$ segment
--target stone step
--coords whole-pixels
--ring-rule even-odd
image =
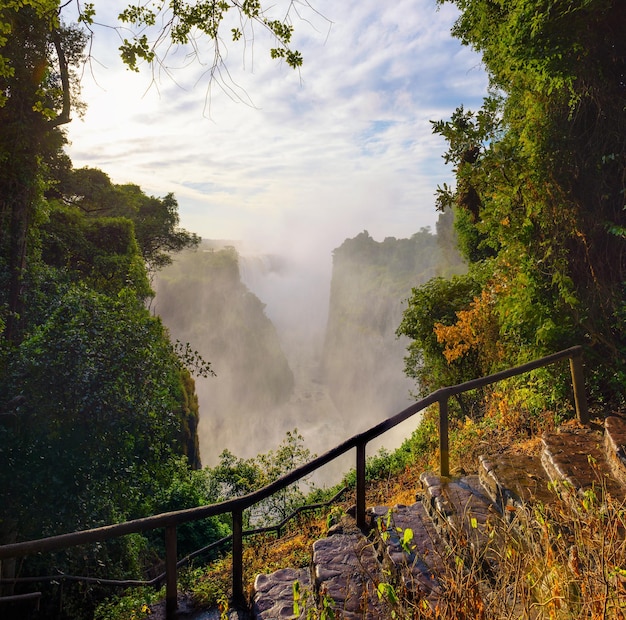
[[[365,619],[370,620],[382,620],[391,617],[387,604],[378,597],[378,585],[385,579],[373,544],[356,526],[351,518],[344,517],[341,522],[329,530],[329,537],[317,540],[313,545],[313,588],[318,598],[318,606],[329,605],[333,610],[335,617],[347,620]]]
[[[252,617],[261,620],[268,620],[305,618],[303,607],[307,603],[299,598],[298,603],[301,609],[298,614],[294,613],[294,603],[296,599],[294,595],[294,585],[298,582],[298,589],[301,594],[312,592],[312,586],[310,569],[304,569],[284,568],[273,573],[257,575],[254,584],[254,591],[252,607]]]
[[[501,512],[507,517],[514,515],[516,509],[521,508],[526,504],[537,502],[545,503],[551,500],[553,496],[549,488],[550,479],[543,465],[539,456],[520,454],[499,454],[488,456],[479,456],[479,479],[492,500],[497,504]]]
[[[423,502],[441,537],[445,540],[458,541],[459,537],[465,537],[476,553],[486,548],[489,542],[494,523],[502,517],[497,506],[490,498],[480,482],[478,475],[471,475],[456,479],[445,478],[431,472],[424,472],[420,478],[424,488]]]
[[[424,489],[422,500],[440,536],[454,552],[455,560],[462,558],[465,570],[472,574],[484,600],[489,600],[494,594],[490,589],[496,578],[502,545],[502,534],[503,518],[497,506],[490,498],[480,483],[478,475],[471,475],[456,479],[444,478],[430,472],[426,472],[420,476]]]
[[[607,456],[604,434],[592,428],[574,428],[562,429],[558,432],[545,434],[542,439],[543,446],[542,459],[543,466],[551,479],[556,482],[565,482],[578,492],[583,492],[593,488],[599,493],[607,492],[615,498],[624,498],[624,488],[614,476],[612,467]]]
[[[411,505],[397,505],[390,509],[383,506],[370,508],[368,512],[374,524],[374,529],[376,533],[377,547],[385,569],[393,576],[392,580],[398,594],[408,597],[412,600],[426,600],[433,611],[442,593],[442,588],[437,576],[443,574],[444,562],[442,555],[442,543],[422,502],[418,502]],[[409,537],[404,537],[407,530],[413,534]]]
[[[490,587],[496,582],[502,529],[511,530],[503,521],[503,515],[514,515],[519,507],[536,502],[549,503],[555,497],[549,485],[554,481],[564,481],[578,491],[594,488],[599,493],[607,492],[618,499],[626,498],[626,419],[615,416],[606,419],[604,433],[598,428],[568,427],[542,437],[542,455],[500,454],[480,457],[479,473],[456,479],[442,477],[427,471],[420,478],[423,488],[418,497],[421,501],[409,506],[399,505],[392,508],[381,506],[368,509],[369,525],[375,533],[372,541],[363,535],[348,515],[329,531],[328,537],[314,542],[312,569],[284,569],[270,575],[258,575],[255,584],[253,618],[306,618],[312,604],[317,605],[317,615],[324,603],[332,607],[336,618],[380,620],[392,617],[388,603],[379,599],[377,588],[380,583],[390,583],[401,597],[428,602],[432,610],[436,610],[438,601],[446,601],[440,577],[449,569],[444,560],[447,548],[466,548],[471,562],[467,567],[481,575],[479,586],[485,601],[495,594]],[[294,614],[294,585],[297,580],[301,591],[310,593],[308,611],[302,603],[298,615]],[[509,604],[514,617],[521,617],[513,599]],[[413,536],[404,538],[405,530],[411,530]]]

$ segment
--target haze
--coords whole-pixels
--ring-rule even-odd
[[[486,90],[486,79],[476,55],[448,34],[457,12],[448,4],[438,10],[434,0],[413,0],[382,3],[376,0],[321,1],[314,4],[323,16],[303,12],[304,21],[295,23],[295,47],[302,51],[305,61],[300,73],[270,59],[263,33],[256,33],[255,45],[239,46],[229,44],[228,65],[237,94],[250,99],[251,106],[235,100],[215,82],[207,93],[206,65],[189,64],[185,70],[174,68],[184,63],[184,50],[178,50],[168,61],[169,75],[152,76],[148,66],[138,75],[124,69],[116,54],[120,38],[112,31],[97,27],[92,52],[93,62],[83,78],[83,97],[89,106],[83,120],[76,119],[69,125],[70,154],[76,167],[89,166],[101,168],[117,183],[134,182],[154,196],[173,192],[179,201],[182,226],[206,238],[247,240],[265,251],[290,251],[301,256],[326,256],[345,239],[367,229],[375,238],[404,237],[436,221],[433,195],[437,184],[452,178],[441,157],[445,149],[444,141],[432,135],[430,121],[448,117],[460,103],[476,110]],[[98,7],[100,22],[111,23],[123,1],[115,0]]]
[[[124,69],[116,55],[120,40],[114,31],[96,28],[91,67],[83,78],[83,97],[89,106],[83,120],[75,119],[69,127],[70,154],[75,167],[100,167],[117,183],[135,182],[150,194],[161,196],[172,191],[178,200],[182,226],[208,239],[232,239],[246,245],[249,256],[273,254],[288,258],[290,274],[274,281],[256,282],[255,292],[267,306],[267,315],[279,325],[282,338],[304,338],[297,325],[309,326],[318,336],[325,325],[333,250],[365,229],[378,241],[390,236],[405,238],[436,221],[434,195],[437,184],[451,181],[452,172],[443,165],[444,141],[431,133],[431,120],[449,118],[458,105],[477,110],[488,85],[477,55],[449,36],[457,11],[447,4],[438,10],[435,0],[408,0],[383,3],[378,0],[349,0],[342,2],[314,2],[319,14],[303,10],[304,21],[295,23],[294,47],[303,52],[304,64],[300,73],[270,59],[263,34],[256,32],[254,45],[238,46],[227,42],[231,81],[207,83],[206,66],[186,62],[185,50],[175,50],[164,70],[154,76],[146,66],[139,76]],[[115,0],[100,8],[99,21],[110,24],[123,3]],[[203,51],[203,62],[210,61],[210,51]]]

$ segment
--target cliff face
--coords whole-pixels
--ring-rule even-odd
[[[172,339],[187,343],[211,364],[216,376],[196,379],[196,387],[200,403],[200,449],[204,463],[211,464],[225,447],[232,447],[234,438],[239,434],[253,440],[257,431],[261,433],[272,410],[289,399],[293,390],[294,378],[280,345],[275,328],[264,312],[264,304],[241,283],[237,253],[234,248],[212,249],[204,244],[198,251],[185,253],[161,273],[155,285],[157,292],[155,309],[170,331]]]
[[[199,251],[185,253],[159,275],[155,308],[174,338],[188,343],[210,362],[217,377],[195,379],[200,408],[200,450],[204,465],[216,465],[220,453],[226,448],[245,459],[275,448],[287,432],[297,427],[311,452],[322,453],[355,433],[366,429],[410,405],[413,382],[404,375],[404,358],[408,342],[394,335],[412,288],[449,268],[440,237],[424,229],[407,239],[388,238],[378,243],[365,232],[345,242],[334,251],[329,303],[327,281],[308,279],[305,267],[282,255],[252,255],[242,258],[233,247],[204,244]],[[395,448],[396,438],[388,438],[387,448]],[[340,466],[346,468],[352,465],[351,461]]]
[[[380,420],[408,406],[411,383],[404,375],[404,358],[407,341],[396,337],[395,332],[401,320],[405,301],[410,295],[412,287],[418,286],[437,274],[441,268],[441,250],[436,237],[425,229],[406,239],[388,238],[381,242],[374,241],[366,231],[352,239],[348,239],[334,251],[328,323],[323,354],[323,375],[332,399],[339,410],[363,417],[370,411],[374,419]]]

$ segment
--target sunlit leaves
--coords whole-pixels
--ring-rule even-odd
[[[0,6],[0,52],[7,42],[13,28],[13,21],[15,14],[20,11],[25,10],[31,10],[37,18],[43,20],[45,28],[49,31],[54,27],[58,27],[58,2],[55,0],[4,0]],[[12,74],[10,64],[11,60],[5,57],[0,54],[0,77],[7,77]]]
[[[455,276],[449,279],[433,278],[423,285],[413,289],[397,333],[411,338],[405,363],[407,375],[418,380],[421,393],[425,395],[430,391],[446,385],[451,385],[476,376],[476,369],[472,367],[460,369],[458,365],[449,365],[443,355],[444,346],[438,339],[435,332],[435,324],[454,325],[457,319],[457,312],[468,307],[480,290],[482,281],[473,275]]]
[[[452,33],[481,53],[493,91],[475,114],[459,106],[450,119],[433,122],[433,131],[446,139],[448,146],[444,158],[456,175],[456,187],[446,183],[437,188],[437,208],[455,210],[455,224],[462,253],[472,264],[486,264],[493,274],[484,281],[488,287],[500,286],[487,305],[484,296],[458,310],[456,323],[439,322],[437,332],[451,366],[464,363],[468,369],[479,358],[483,371],[498,365],[498,359],[526,360],[584,340],[605,351],[597,357],[599,366],[612,362],[598,391],[601,401],[607,398],[606,384],[614,384],[617,400],[622,400],[615,378],[623,375],[623,355],[626,339],[622,318],[626,264],[623,244],[626,227],[624,168],[626,161],[623,138],[626,122],[626,111],[623,104],[626,87],[626,48],[623,35],[626,5],[614,0],[568,3],[555,0],[514,0],[494,3],[490,0],[451,0],[461,11]],[[433,349],[421,349],[424,359],[431,364]]]
[[[377,593],[380,600],[386,600],[393,605],[397,605],[400,600],[393,585],[387,582],[380,582],[377,587]]]
[[[398,532],[401,534],[400,542],[402,547],[405,552],[409,554],[413,552],[413,548],[411,543],[412,543],[414,536],[413,530],[410,528],[406,528]]]
[[[78,23],[84,23],[91,26],[94,22],[96,12],[95,7],[93,3],[85,3],[82,7],[82,9],[78,17]]]
[[[155,57],[155,53],[151,48],[146,35],[142,35],[132,41],[125,39],[123,43],[119,48],[122,60],[132,71],[139,72],[138,61],[142,60],[148,62],[148,63],[153,61]]]
[[[296,68],[301,66],[303,62],[303,58],[299,52],[290,50],[283,48],[272,48],[270,51],[272,59],[283,58],[286,62],[291,68]]]
[[[186,2],[182,0],[172,0],[168,2],[149,2],[143,5],[131,5],[119,14],[120,21],[135,30],[134,37],[125,37],[120,49],[123,60],[131,70],[137,71],[141,61],[152,63],[164,60],[159,51],[162,45],[166,55],[171,50],[164,44],[168,40],[177,45],[191,46],[194,54],[198,54],[202,38],[214,48],[214,67],[222,63],[221,43],[225,32],[229,32],[232,42],[247,41],[255,39],[254,24],[261,25],[278,44],[268,47],[271,58],[284,60],[290,67],[296,68],[302,65],[302,54],[290,47],[293,30],[288,14],[293,10],[293,4],[288,8],[285,15],[280,19],[271,18],[269,14],[276,10],[274,6],[264,6],[260,0],[245,0],[241,3],[223,0],[198,0],[194,2]],[[92,24],[93,14],[88,7],[83,14],[83,20]],[[239,26],[232,26],[233,18],[239,20]],[[162,18],[162,26],[158,26],[158,18]]]
[[[457,321],[450,326],[439,322],[434,325],[434,332],[439,343],[445,345],[443,352],[445,358],[450,363],[462,358],[472,349],[480,351],[482,362],[482,374],[488,374],[492,369],[492,365],[498,364],[502,357],[502,347],[499,341],[499,324],[494,310],[496,296],[500,290],[497,286],[492,285],[488,288],[484,288],[479,296],[474,297],[468,309],[459,309],[456,313]]]
[[[148,26],[153,26],[156,21],[156,12],[149,8],[149,5],[139,6],[141,5],[130,5],[118,15],[121,22],[133,24],[142,24]],[[91,8],[93,9],[93,4]]]

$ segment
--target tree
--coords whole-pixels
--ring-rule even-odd
[[[146,512],[144,504],[161,484],[166,485],[169,456],[184,454],[187,444],[186,429],[179,411],[182,403],[181,392],[188,389],[181,376],[180,363],[159,320],[151,316],[129,288],[112,298],[77,284],[56,301],[48,319],[21,343],[18,360],[12,364],[9,391],[22,397],[15,410],[15,427],[3,430],[2,451],[13,466],[2,470],[3,486],[12,502],[2,508],[21,518],[23,535],[46,535],[106,522],[121,516],[133,517]]]
[[[179,252],[184,249],[196,247],[201,241],[198,236],[179,227],[178,203],[171,192],[162,199],[146,195],[137,185],[131,184],[118,185],[111,183],[109,176],[97,169],[84,168],[76,170],[68,170],[54,186],[55,197],[68,206],[82,213],[89,219],[107,217],[124,217],[133,222],[134,234],[150,275],[172,262],[169,254]]]
[[[46,177],[41,165],[48,144],[58,138],[59,127],[70,121],[72,108],[76,109],[78,81],[72,71],[81,61],[86,38],[80,30],[62,26],[61,15],[71,2],[61,3],[57,0],[5,0],[0,8],[0,123],[3,129],[0,141],[0,280],[2,294],[0,301],[0,319],[4,327],[4,335],[10,342],[19,342],[23,292],[29,247],[32,243],[33,228],[42,212]],[[198,34],[214,44],[214,61],[210,72],[211,80],[225,70],[220,45],[228,28],[231,40],[246,42],[254,24],[259,24],[271,34],[276,44],[270,50],[271,57],[281,59],[295,69],[302,64],[302,56],[290,47],[292,32],[291,15],[297,10],[292,2],[281,19],[273,18],[259,0],[247,0],[241,4],[234,0],[182,2],[174,0],[167,3],[152,1],[138,5],[129,5],[118,17],[126,32],[134,27],[135,35],[123,39],[120,49],[122,59],[130,69],[137,70],[141,60],[159,65],[162,60],[160,49],[166,54],[171,45],[190,45],[196,50]],[[77,4],[80,23],[93,34],[96,12],[94,3]],[[156,28],[153,41],[149,40],[145,30],[155,27],[159,14],[162,18],[163,29]],[[232,13],[239,15],[239,24],[234,26],[225,16]],[[151,257],[159,261],[162,256]]]
[[[0,277],[2,295],[0,306],[5,325],[5,336],[11,341],[19,339],[18,326],[22,306],[21,301],[28,245],[41,208],[45,176],[41,168],[41,162],[58,136],[58,127],[69,121],[72,86],[70,82],[70,66],[79,61],[85,38],[75,30],[61,28],[58,19],[56,1],[4,2],[0,11],[0,124],[3,128],[0,137]]]
[[[439,388],[464,382],[482,374],[478,357],[474,351],[462,359],[448,360],[444,354],[445,346],[437,336],[436,327],[453,325],[457,319],[457,310],[468,305],[474,296],[479,293],[481,285],[479,274],[456,275],[449,278],[437,277],[420,286],[413,289],[401,322],[397,330],[397,335],[404,335],[411,339],[405,359],[405,373],[416,381],[418,396],[423,397]],[[465,415],[470,415],[474,409],[474,403],[467,394],[457,398],[461,412]]]
[[[198,413],[193,381],[183,367],[159,320],[151,316],[133,289],[124,289],[111,296],[91,290],[82,283],[60,286],[56,297],[48,297],[48,316],[13,350],[2,381],[2,394],[15,394],[10,410],[0,420],[0,479],[4,500],[0,509],[0,541],[6,543],[64,533],[153,514],[177,499],[162,497],[181,473],[181,456],[191,465],[200,467],[196,432]],[[35,575],[55,571],[92,576],[141,577],[150,560],[146,542],[138,537],[53,556],[33,557],[20,565],[21,575]],[[88,618],[95,591],[89,587],[65,593],[64,615],[46,606],[46,617]],[[2,565],[4,576],[11,577],[11,565]],[[216,526],[207,524],[205,533]]]
[[[309,461],[314,457],[303,444],[304,438],[295,430],[287,432],[285,438],[278,448],[250,459],[238,458],[228,450],[222,451],[219,464],[213,468],[206,468],[204,472],[207,478],[207,482],[216,500],[222,501],[250,493],[271,483]],[[269,525],[282,521],[298,507],[304,504],[305,497],[298,482],[260,502],[250,510],[252,514],[246,515],[246,519],[255,524]]]
[[[48,222],[41,227],[41,259],[47,265],[58,269],[68,281],[80,282],[99,292],[113,296],[130,286],[142,301],[152,294],[141,254],[138,247],[132,222],[124,217],[105,217],[89,219],[74,210],[66,208],[57,208],[51,211]]]
[[[599,402],[620,403],[625,368],[626,333],[623,326],[624,303],[626,212],[623,199],[626,188],[626,148],[623,140],[626,118],[623,102],[626,91],[626,45],[622,35],[626,20],[626,5],[615,0],[594,0],[573,2],[526,0],[497,3],[486,0],[454,0],[461,12],[452,33],[481,53],[490,78],[492,91],[477,114],[460,107],[449,121],[434,122],[434,130],[449,141],[445,159],[455,167],[456,188],[440,187],[437,202],[441,209],[454,209],[460,245],[468,261],[487,270],[480,293],[457,308],[456,325],[438,332],[448,351],[466,351],[453,363],[472,365],[480,357],[482,372],[498,369],[500,352],[510,362],[521,362],[576,343],[587,344],[592,391]],[[490,311],[501,347],[495,349],[485,341],[461,339],[465,320],[481,311]]]

